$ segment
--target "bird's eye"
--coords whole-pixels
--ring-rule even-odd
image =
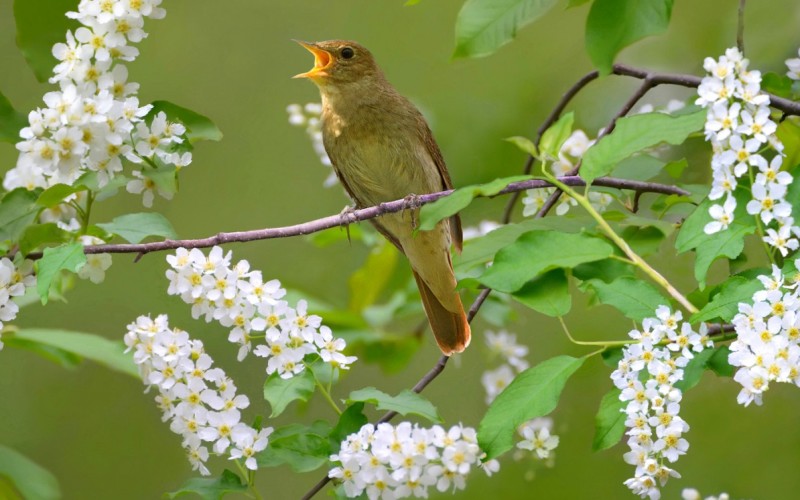
[[[341,50],[341,54],[342,58],[346,59],[350,59],[354,57],[355,53],[353,49],[349,47],[345,47]]]

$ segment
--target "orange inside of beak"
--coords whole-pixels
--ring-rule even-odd
[[[308,42],[296,41],[314,55],[315,59],[314,67],[307,72],[296,75],[292,78],[312,78],[316,76],[326,76],[325,70],[331,65],[333,58],[330,53],[313,44],[307,43]]]

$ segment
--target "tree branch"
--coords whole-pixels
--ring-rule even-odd
[[[353,222],[372,219],[386,214],[398,212],[408,208],[408,200],[403,199],[353,211],[350,215],[334,215],[291,226],[232,232],[223,232],[213,236],[198,239],[170,240],[138,244],[111,244],[89,245],[84,247],[84,254],[115,253],[130,253],[144,255],[152,252],[170,250],[180,248],[206,248],[221,244],[290,237],[310,234],[334,227],[345,226]],[[689,195],[687,191],[674,186],[656,183],[613,178],[598,178],[593,183],[594,185],[628,190],[666,194]],[[498,194],[505,194],[531,189],[539,189],[553,186],[544,180],[528,180],[510,184]],[[418,196],[419,205],[424,205],[451,194],[453,189],[440,192],[427,194]],[[586,183],[578,176],[566,176],[559,179],[565,184],[572,186],[582,186]],[[41,258],[42,252],[34,252],[26,257],[33,259]]]

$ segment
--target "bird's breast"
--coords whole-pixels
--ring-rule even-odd
[[[409,194],[422,194],[441,190],[441,180],[436,166],[417,132],[400,118],[390,114],[365,110],[361,113],[346,115],[329,110],[323,116],[323,141],[337,173],[359,205],[368,206],[405,197]]]

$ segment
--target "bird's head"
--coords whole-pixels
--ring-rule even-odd
[[[313,43],[298,41],[296,42],[311,52],[315,58],[314,66],[311,70],[294,76],[294,78],[306,78],[310,79],[321,88],[332,86],[341,86],[345,84],[365,82],[375,78],[384,78],[372,55],[368,50],[356,42],[341,40],[331,40]]]

